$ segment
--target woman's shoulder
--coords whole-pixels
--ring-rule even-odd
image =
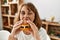
[[[42,27],[39,29],[39,32],[42,32],[47,33],[45,29]]]
[[[43,40],[50,40],[50,38],[47,33],[45,29],[42,27],[41,27],[39,31],[39,34],[42,39]]]
[[[47,34],[46,30],[42,27],[41,27],[39,31],[39,34],[41,38],[46,38]]]

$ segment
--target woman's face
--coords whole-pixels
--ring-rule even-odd
[[[35,13],[30,9],[26,6],[23,6],[20,13],[20,20],[24,20],[24,23],[27,23],[27,20],[29,20],[33,22],[35,17]]]

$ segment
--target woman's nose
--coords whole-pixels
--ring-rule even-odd
[[[23,19],[28,20],[29,18],[29,17],[26,13],[23,17]]]

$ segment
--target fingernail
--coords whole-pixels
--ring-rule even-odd
[[[27,20],[27,22],[28,22],[28,21]]]

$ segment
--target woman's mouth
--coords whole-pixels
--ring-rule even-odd
[[[29,19],[30,21],[30,18],[24,18],[22,19],[24,24],[26,24]]]

